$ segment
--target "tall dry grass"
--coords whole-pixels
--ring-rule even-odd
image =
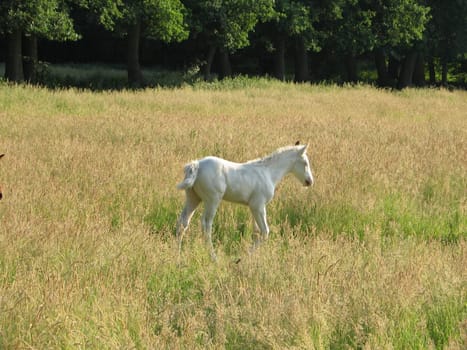
[[[0,169],[4,198],[0,204],[0,348],[138,348],[319,349],[364,348],[410,349],[431,348],[463,348],[466,343],[467,312],[466,275],[467,94],[461,91],[427,90],[385,91],[367,87],[304,86],[262,81],[248,86],[211,85],[169,89],[96,93],[0,85],[0,152],[6,154]],[[305,191],[292,177],[283,180],[269,209],[272,238],[250,257],[246,251],[252,237],[248,210],[224,203],[215,220],[215,243],[220,262],[212,264],[202,242],[198,216],[194,219],[179,263],[173,236],[176,217],[183,204],[183,193],[175,191],[185,162],[210,153],[240,162],[259,157],[297,140],[308,143],[316,185]]]

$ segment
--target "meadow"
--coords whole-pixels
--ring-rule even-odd
[[[464,349],[467,341],[467,92],[434,89],[390,91],[367,86],[299,85],[260,79],[239,78],[216,83],[199,83],[173,88],[92,92],[88,90],[46,88],[0,84],[0,152],[7,155],[0,161],[0,178],[4,197],[0,203],[0,349],[444,349]],[[179,258],[174,234],[177,217],[183,205],[184,194],[174,188],[182,179],[184,163],[210,154],[241,162],[260,157],[298,140],[307,144],[315,179],[314,187],[305,190],[292,176],[285,178],[268,208],[271,238],[252,255],[247,254],[252,238],[252,223],[246,207],[224,203],[215,218],[213,237],[219,261],[212,263],[203,242],[198,211],[192,222]]]

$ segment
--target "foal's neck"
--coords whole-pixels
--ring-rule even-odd
[[[275,186],[281,181],[283,177],[291,171],[293,167],[295,162],[295,158],[290,155],[286,154],[279,156],[273,161],[268,161],[267,167],[270,171],[270,175],[273,182]]]

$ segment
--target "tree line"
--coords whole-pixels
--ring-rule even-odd
[[[430,84],[447,84],[449,67],[458,71],[465,69],[467,58],[467,0],[230,0],[0,0],[0,37],[5,41],[5,79],[15,82],[27,81],[35,82],[39,63],[38,46],[43,40],[63,42],[80,40],[87,29],[98,26],[126,42],[126,60],[129,86],[140,86],[144,84],[140,60],[142,39],[166,43],[185,43],[181,54],[200,65],[204,79],[210,79],[214,58],[218,61],[220,78],[232,75],[231,56],[239,51],[254,48],[270,56],[272,64],[269,74],[280,80],[286,80],[288,58],[293,56],[293,75],[296,82],[308,82],[315,66],[313,59],[317,53],[324,53],[324,58],[338,61],[345,70],[345,80],[352,83],[359,80],[357,64],[362,57],[371,58],[376,71],[378,85],[402,88],[413,85],[424,86],[427,76]],[[441,78],[437,81],[437,69]],[[253,59],[243,56],[245,60]]]

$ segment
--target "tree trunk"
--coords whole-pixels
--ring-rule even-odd
[[[306,47],[304,39],[302,37],[298,37],[296,43],[296,50],[295,69],[295,73],[294,82],[305,82],[309,81],[308,57],[308,53]]]
[[[423,53],[418,53],[416,58],[414,70],[413,75],[413,82],[415,86],[419,87],[423,87],[426,85],[425,74],[425,62]]]
[[[224,50],[222,50],[221,49],[219,59],[220,57],[220,74],[219,79],[223,79],[232,75],[232,71],[228,51]]]
[[[436,85],[436,77],[435,66],[433,56],[429,56],[428,62],[429,74],[429,79],[430,85]]]
[[[408,54],[404,60],[402,64],[400,73],[397,86],[398,89],[402,89],[411,86],[413,82],[413,75],[416,61],[418,53],[414,51]]]
[[[280,80],[284,81],[285,79],[285,38],[281,37],[278,37],[276,43],[276,49],[274,53],[274,77]]]
[[[357,63],[355,55],[353,53],[349,53],[345,58],[347,77],[347,82],[355,83],[358,79],[357,72]]]
[[[7,34],[7,52],[5,66],[5,78],[10,81],[15,82],[22,82],[24,79],[23,67],[22,56],[22,32],[18,29],[14,29],[12,33]]]
[[[399,74],[401,63],[399,60],[392,55],[389,56],[388,65],[388,73],[389,85],[394,86],[397,81],[399,77]]]
[[[23,63],[24,77],[26,82],[32,83],[36,83],[37,81],[38,57],[37,38],[36,34],[31,34],[24,37],[24,52]]]
[[[447,84],[447,78],[448,70],[447,61],[443,59],[442,61],[441,70],[442,68],[441,80],[441,84],[442,86],[446,86]]]
[[[143,82],[143,78],[140,65],[139,58],[140,37],[141,31],[141,23],[139,19],[137,19],[136,23],[131,25],[128,29],[127,48],[127,64],[128,82],[131,87],[141,87]]]
[[[375,57],[375,61],[377,72],[377,77],[378,75],[377,81],[378,85],[383,87],[391,85],[389,83],[389,81],[388,70],[386,62],[386,57],[384,53],[383,49],[379,48],[374,51]]]
[[[216,47],[214,46],[209,46],[208,54],[207,55],[206,64],[204,67],[204,80],[209,82],[211,74],[211,69],[214,58],[216,51]]]

